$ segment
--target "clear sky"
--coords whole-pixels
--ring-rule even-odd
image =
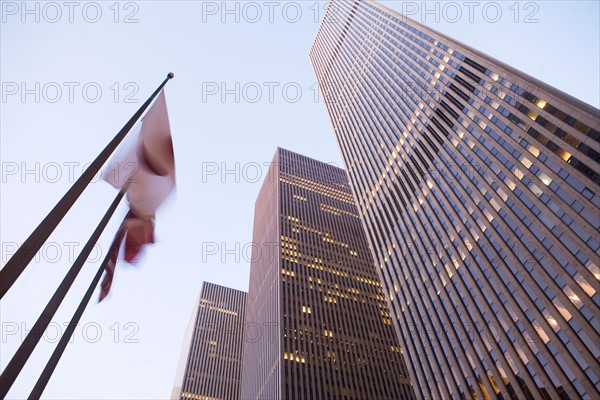
[[[0,223],[2,266],[89,163],[171,70],[176,78],[167,84],[166,96],[174,142],[178,183],[177,194],[157,214],[157,243],[147,250],[139,266],[118,265],[110,298],[98,305],[95,296],[43,395],[53,399],[168,399],[179,359],[183,336],[203,280],[244,290],[248,288],[254,201],[277,145],[342,167],[340,155],[323,102],[317,96],[314,76],[308,54],[327,3],[309,0],[300,2],[233,2],[167,1],[42,3],[3,2],[0,30],[1,132],[0,154],[2,169]],[[390,8],[411,13],[412,17],[595,106],[599,106],[599,7],[596,1],[482,2],[470,11],[465,2],[427,3],[428,14],[420,2],[385,2]],[[91,186],[0,305],[2,329],[0,367],[5,367],[116,193],[105,182],[97,181]],[[109,244],[125,208],[120,208],[67,299],[9,395],[11,399],[27,397]]]

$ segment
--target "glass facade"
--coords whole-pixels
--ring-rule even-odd
[[[510,67],[372,1],[331,1],[310,55],[346,166],[352,189],[385,292],[417,396],[424,398],[476,398],[481,399],[596,398],[600,396],[599,308],[600,150],[600,111]]]
[[[247,332],[244,344],[244,363],[240,399],[384,399],[393,400],[414,398],[414,394],[388,308],[344,170],[283,149],[278,149],[256,203],[252,259],[246,319]],[[256,334],[250,334],[250,326],[256,327]]]

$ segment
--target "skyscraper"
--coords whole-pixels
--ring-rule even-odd
[[[329,112],[371,248],[378,267],[417,395],[422,398],[534,399],[545,398],[599,398],[599,264],[599,111],[592,107],[513,68],[370,0],[333,1],[319,30],[310,55]]]
[[[256,202],[252,256],[246,320],[247,333],[244,345],[244,362],[240,398],[245,399],[391,399],[410,399],[414,396],[401,355],[402,351],[392,327],[389,313],[352,197],[345,172],[338,168],[283,149],[278,149]]]
[[[190,400],[238,400],[242,365],[242,348],[246,293],[241,291],[206,282],[202,286],[198,301],[186,332],[180,364],[172,394],[172,399]]]

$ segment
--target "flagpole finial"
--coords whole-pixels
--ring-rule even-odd
[[[168,74],[168,78],[171,79],[175,78],[174,77],[174,73],[170,72]]]

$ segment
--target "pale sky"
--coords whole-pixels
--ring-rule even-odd
[[[49,399],[165,399],[170,396],[185,329],[203,280],[247,291],[254,202],[277,145],[343,167],[323,101],[317,97],[314,73],[308,57],[326,2],[310,1],[295,2],[241,2],[151,1],[121,2],[27,3],[28,13],[21,2],[3,1],[0,31],[0,79],[2,86],[0,109],[0,153],[2,169],[0,219],[2,266],[84,169],[171,70],[176,78],[167,84],[166,95],[175,150],[178,184],[177,193],[157,215],[156,244],[147,250],[139,266],[118,265],[110,298],[98,305],[95,295],[43,395]],[[483,2],[469,12],[465,2],[427,4],[428,15],[420,2],[391,2],[384,3],[391,8],[412,13],[412,17],[595,106],[599,106],[599,7],[597,1]],[[2,330],[0,368],[5,367],[115,195],[114,189],[98,180],[87,191],[0,305]],[[34,354],[9,394],[9,398],[26,398],[87,287],[126,210],[122,205]],[[457,17],[455,3],[462,15]]]

